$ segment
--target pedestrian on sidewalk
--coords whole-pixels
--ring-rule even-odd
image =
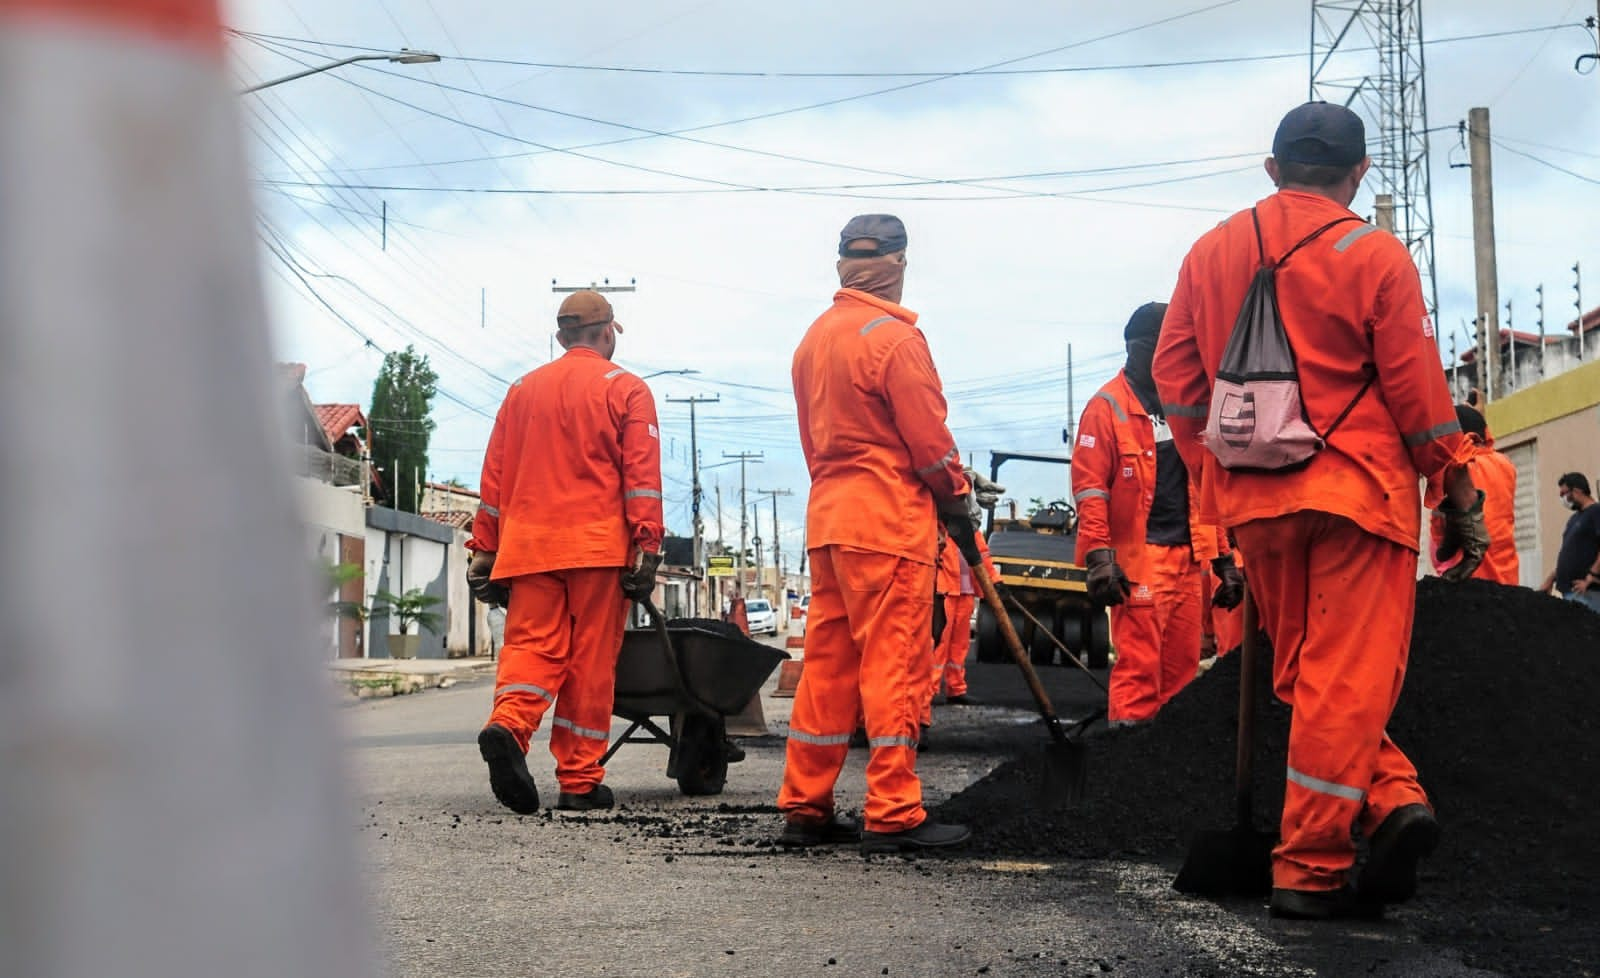
[[[915,313],[901,306],[907,238],[903,222],[888,214],[852,218],[841,232],[837,267],[841,285],[830,308],[811,325],[794,354],[792,372],[801,441],[811,478],[806,541],[813,572],[804,670],[795,697],[778,806],[787,818],[781,843],[802,846],[860,840],[864,853],[955,846],[969,839],[970,829],[929,820],[916,770],[919,724],[932,664],[931,626],[938,516],[966,519],[970,487],[946,421],[947,409],[940,381]],[[846,758],[859,710],[864,716],[869,749],[863,829],[835,808],[835,785]]]
[[[468,582],[479,599],[507,606],[505,641],[498,664],[492,714],[477,739],[495,797],[510,810],[527,815],[539,808],[539,793],[525,761],[530,739],[554,705],[550,749],[556,760],[559,810],[611,809],[614,799],[599,762],[608,745],[616,669],[630,599],[641,600],[653,593],[663,534],[659,433],[653,396],[643,380],[610,363],[622,328],[605,297],[586,289],[569,295],[557,313],[557,339],[566,354],[515,381],[496,416],[481,475],[481,503],[474,522]]]
[[[1572,472],[1561,476],[1558,481],[1558,488],[1563,504],[1574,512],[1565,526],[1555,568],[1542,584],[1541,592],[1547,594],[1554,590],[1564,598],[1600,613],[1600,507],[1593,497],[1588,479],[1582,473]]]
[[[1203,521],[1228,527],[1248,562],[1251,589],[1273,649],[1274,692],[1292,708],[1280,842],[1273,854],[1272,915],[1308,919],[1370,917],[1414,894],[1418,862],[1434,849],[1441,831],[1411,763],[1384,732],[1404,678],[1414,612],[1422,503],[1418,478],[1443,487],[1444,549],[1465,553],[1447,580],[1470,575],[1488,547],[1479,493],[1466,466],[1472,451],[1456,419],[1415,265],[1403,241],[1358,219],[1349,208],[1369,167],[1363,123],[1350,109],[1309,102],[1289,112],[1279,124],[1265,169],[1278,191],[1199,238],[1183,263],[1154,361],[1154,378],[1177,446],[1199,491]],[[1231,377],[1224,397],[1213,403],[1225,350],[1252,352],[1262,363],[1282,363],[1281,344],[1230,344],[1237,326],[1241,338],[1284,340],[1292,354],[1292,375],[1260,378],[1282,386],[1243,388],[1247,374]],[[1353,888],[1354,828],[1371,842],[1369,860]],[[1241,460],[1270,458],[1274,464],[1245,466]],[[1295,407],[1272,411],[1295,393]]]

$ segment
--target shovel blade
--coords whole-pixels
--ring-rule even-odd
[[[1199,832],[1191,843],[1183,865],[1173,883],[1175,889],[1184,894],[1207,897],[1264,897],[1271,891],[1271,853],[1275,843],[1274,836],[1243,825],[1228,830]]]
[[[1044,804],[1052,808],[1074,808],[1081,805],[1087,793],[1087,753],[1082,743],[1068,740],[1049,744],[1045,747],[1043,774],[1041,781]]]

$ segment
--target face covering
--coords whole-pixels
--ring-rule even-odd
[[[841,286],[865,292],[896,304],[900,303],[906,266],[901,255],[863,258],[842,258],[836,263]]]
[[[1153,359],[1157,343],[1157,337],[1151,336],[1127,340],[1126,345],[1128,354],[1124,369],[1128,379],[1137,392],[1146,395],[1154,394],[1155,388],[1152,373]]]
[[[1580,511],[1581,508],[1579,502],[1576,498],[1569,497],[1562,500],[1569,510]]]

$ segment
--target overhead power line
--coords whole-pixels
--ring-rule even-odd
[[[661,76],[759,79],[855,79],[888,78],[927,79],[966,77],[1092,73],[1199,67],[1305,59],[1304,50],[1290,52],[1154,61],[1125,62],[1097,65],[1075,65],[1048,67],[910,71],[728,70],[585,64],[451,55],[451,61],[540,69]],[[1428,40],[1428,45],[1501,38],[1552,31],[1582,26],[1572,22],[1551,25],[1451,36]],[[303,44],[312,43],[340,50],[375,52],[387,49],[230,28],[231,33],[241,37]],[[1348,51],[1377,51],[1377,46],[1344,49]]]

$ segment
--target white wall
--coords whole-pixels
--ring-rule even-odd
[[[319,571],[325,565],[338,565],[340,553],[339,534],[359,538],[366,535],[364,502],[359,492],[347,487],[335,487],[314,478],[296,477],[296,502],[307,537],[311,559]],[[338,656],[338,619],[331,614],[322,614],[317,621],[317,641],[325,656],[330,659]],[[337,600],[337,593],[331,589],[324,595],[319,595],[319,607],[326,607]]]

